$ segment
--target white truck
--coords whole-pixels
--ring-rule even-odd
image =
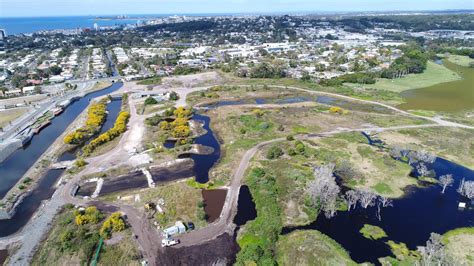
[[[173,246],[177,244],[179,244],[179,240],[178,239],[166,238],[162,240],[162,247],[168,247]]]

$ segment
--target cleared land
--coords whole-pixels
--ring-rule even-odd
[[[305,230],[301,231],[296,231],[290,234],[281,237],[277,243],[277,247],[276,254],[279,265],[358,265],[353,261],[352,261],[349,255],[338,243],[327,236],[315,230]]]
[[[28,111],[28,108],[24,107],[26,108],[19,108],[9,109],[2,111],[0,111],[0,128],[4,128],[5,127],[11,122],[20,117]]]
[[[426,70],[420,74],[410,74],[402,78],[396,79],[377,79],[376,83],[374,84],[363,85],[362,87],[375,89],[380,90],[385,90],[395,92],[400,92],[411,89],[415,89],[427,87],[441,83],[443,83],[461,79],[461,77],[455,72],[449,69],[442,65],[437,64],[429,60]],[[350,86],[355,87],[361,87],[361,85],[357,84],[350,84]]]
[[[176,221],[180,220],[184,222],[191,222],[195,223],[196,227],[203,227],[206,223],[205,218],[204,207],[199,203],[203,201],[202,197],[201,190],[190,187],[186,182],[177,182],[158,186],[157,187],[138,191],[131,191],[111,194],[104,197],[103,199],[107,201],[116,202],[133,206],[139,210],[145,212],[144,205],[151,202],[157,204],[161,198],[164,202],[164,206],[161,206],[165,213],[148,213],[149,217],[154,219],[163,228],[173,225]],[[117,199],[119,195],[121,199]]]

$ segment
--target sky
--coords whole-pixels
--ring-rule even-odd
[[[0,17],[62,16],[85,15],[108,15],[131,14],[191,14],[214,13],[235,13],[310,12],[345,11],[360,11],[431,10],[462,9],[474,9],[474,0],[0,0]]]

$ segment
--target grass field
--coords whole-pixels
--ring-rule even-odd
[[[276,253],[279,266],[280,265],[357,265],[350,257],[346,250],[345,250],[334,240],[316,230],[303,230],[301,231],[296,231],[290,234],[281,237],[277,243],[277,248]]]
[[[28,108],[13,108],[15,109],[10,109],[3,111],[0,112],[0,128],[4,128],[5,127],[11,122],[20,117],[28,111]]]
[[[429,61],[427,68],[424,73],[420,74],[410,74],[402,78],[393,80],[389,79],[377,79],[377,82],[374,84],[363,85],[362,87],[367,88],[390,91],[395,92],[400,92],[411,89],[415,89],[427,87],[437,84],[442,83],[458,80],[461,78],[458,74],[442,65],[439,65],[433,62]],[[361,87],[361,85],[357,84],[346,84],[352,87]]]
[[[474,59],[468,57],[468,56],[455,55],[451,55],[446,59],[449,61],[458,65],[464,66],[465,67],[469,67],[470,65],[470,63],[474,63]]]
[[[449,231],[443,235],[443,241],[445,244],[447,253],[457,262],[461,265],[474,265],[474,227],[468,227],[466,228],[460,228]]]

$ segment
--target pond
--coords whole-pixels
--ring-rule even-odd
[[[414,110],[419,109],[428,110],[453,112],[474,109],[474,68],[470,68],[461,66],[448,61],[449,60],[444,60],[444,66],[460,75],[463,79],[454,81],[438,84],[424,88],[409,90],[402,92],[401,95],[404,99],[405,102],[397,107],[406,110]]]
[[[206,214],[206,219],[208,223],[212,223],[218,219],[222,211],[223,205],[224,207],[225,199],[227,194],[227,190],[223,189],[215,189],[213,190],[202,190],[202,195],[204,203],[204,210]]]
[[[253,220],[257,217],[257,213],[255,205],[250,191],[248,187],[249,186],[244,185],[240,187],[238,202],[238,210],[233,222],[239,227],[246,224],[249,221]],[[236,229],[237,233],[238,229]]]
[[[410,249],[414,249],[418,246],[426,244],[431,232],[442,234],[450,230],[461,227],[474,226],[474,211],[467,209],[458,209],[459,200],[467,201],[456,192],[462,178],[469,180],[474,180],[474,171],[441,158],[437,158],[430,168],[435,171],[437,177],[447,174],[452,174],[455,181],[452,187],[448,187],[445,193],[441,194],[441,187],[437,185],[431,185],[423,187],[407,187],[405,197],[393,200],[393,206],[381,209],[381,221],[376,217],[377,207],[371,207],[364,209],[360,207],[348,212],[338,212],[336,216],[330,219],[325,218],[324,215],[319,215],[316,221],[306,226],[294,227],[287,227],[282,230],[282,234],[287,234],[295,230],[308,229],[318,230],[340,243],[350,254],[353,260],[360,263],[365,262],[377,263],[377,258],[393,255],[385,242],[389,240],[405,243]],[[376,241],[365,238],[359,231],[365,224],[375,225],[380,227],[387,233],[388,237]],[[373,144],[380,144],[373,140],[372,140]]]

